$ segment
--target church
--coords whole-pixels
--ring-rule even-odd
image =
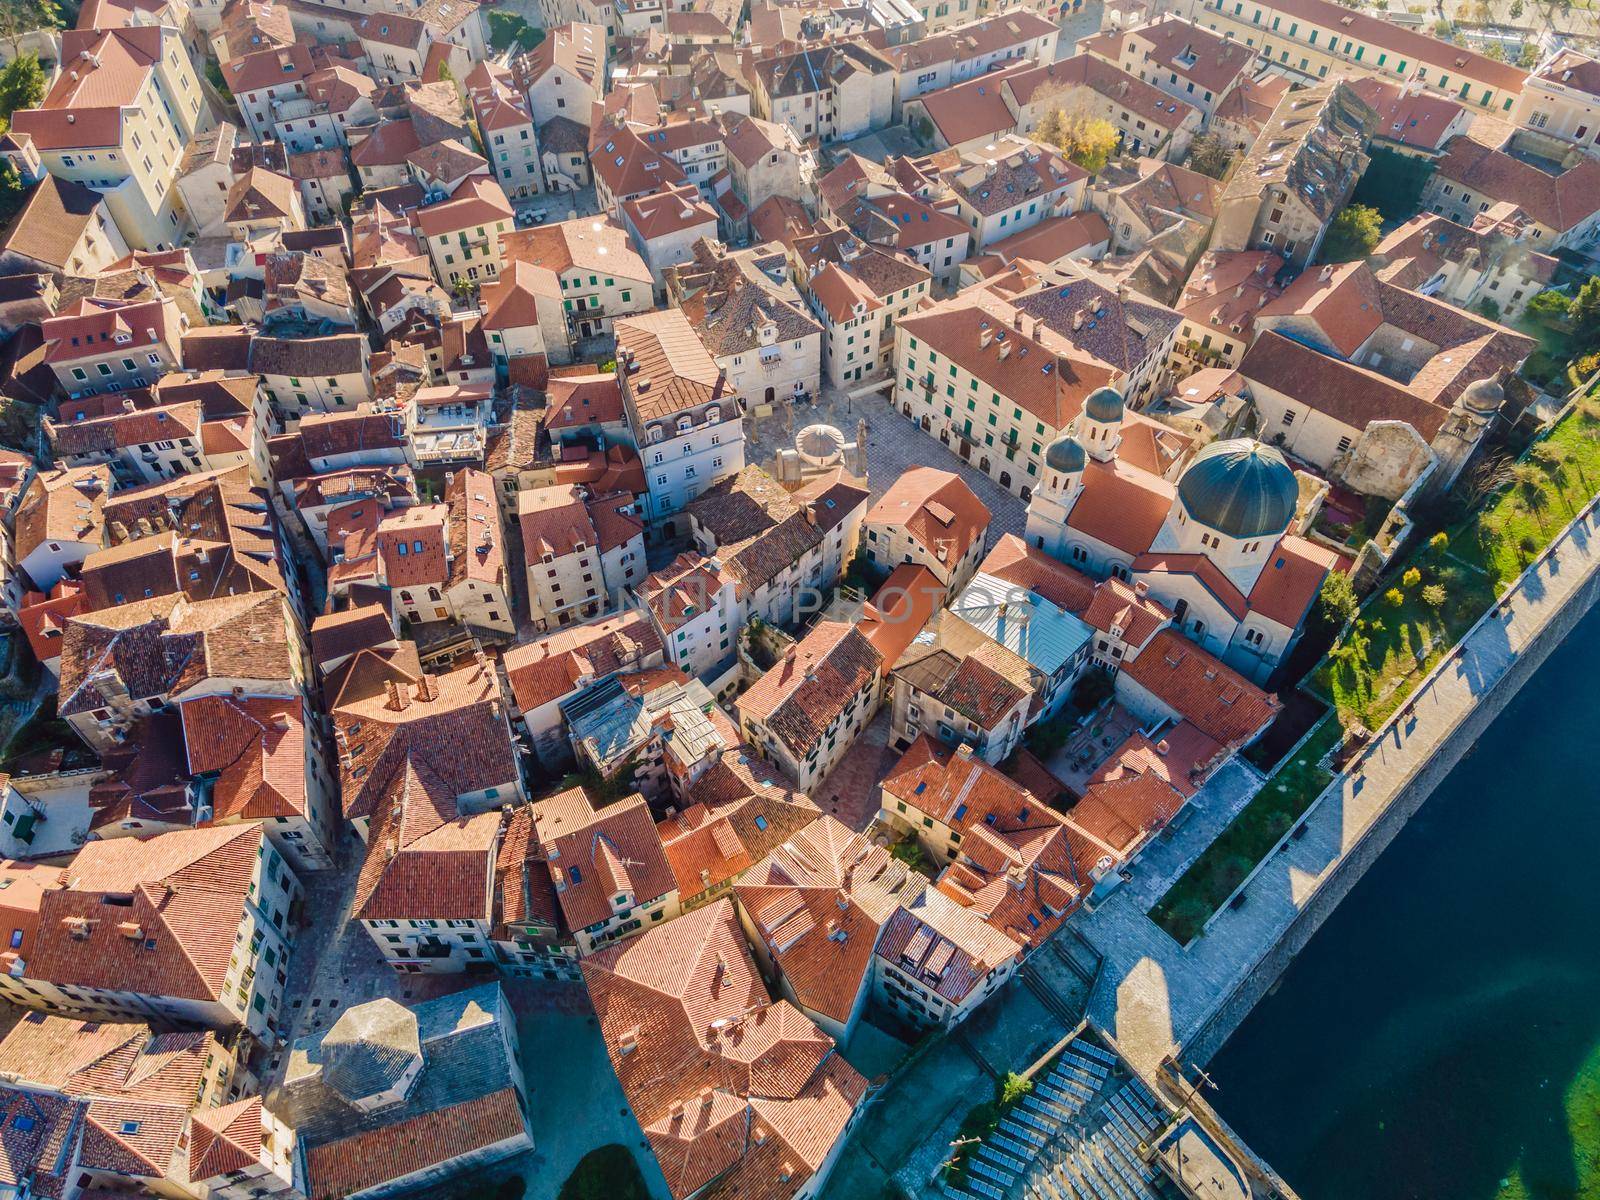
[[[1262,682],[1291,651],[1326,575],[1337,563],[1337,555],[1293,533],[1299,494],[1297,476],[1279,451],[1254,439],[1217,440],[1199,451],[1173,483],[1118,456],[1125,410],[1122,395],[1108,386],[1092,393],[1062,437],[1046,448],[1044,477],[1028,504],[1026,541],[1096,578],[1118,577],[1171,611],[1173,622],[1185,635],[1255,682]]]

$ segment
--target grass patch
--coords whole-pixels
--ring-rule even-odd
[[[969,1161],[979,1148],[978,1144],[994,1132],[1005,1115],[1033,1089],[1032,1080],[1012,1071],[1004,1079],[995,1081],[995,1097],[971,1107],[958,1128],[950,1159],[944,1167],[947,1182],[958,1187],[967,1179]]]
[[[1276,842],[1292,827],[1333,778],[1333,771],[1322,762],[1340,743],[1343,731],[1331,712],[1314,727],[1308,739],[1266,782],[1263,787],[1148,913],[1153,921],[1181,944],[1187,944]]]
[[[651,1200],[642,1174],[630,1150],[621,1144],[609,1144],[590,1152],[581,1159],[559,1192],[558,1200]]]
[[[1334,703],[1344,724],[1376,729],[1540,552],[1600,488],[1600,404],[1590,397],[1532,446],[1511,482],[1448,532],[1448,548],[1426,545],[1412,554],[1389,588],[1369,599],[1358,621],[1313,675],[1312,687]],[[1444,604],[1430,605],[1425,597],[1430,584],[1445,588]],[[1400,605],[1393,604],[1393,591],[1400,592]]]

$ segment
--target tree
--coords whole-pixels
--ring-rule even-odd
[[[1207,133],[1196,137],[1191,144],[1188,167],[1211,178],[1221,180],[1227,173],[1232,164],[1234,156],[1220,136],[1214,133]]]
[[[1359,606],[1353,584],[1347,574],[1335,570],[1325,577],[1318,594],[1315,611],[1316,622],[1325,631],[1335,631],[1341,628],[1356,615]]]
[[[1340,211],[1330,224],[1322,249],[1323,262],[1347,262],[1369,256],[1381,238],[1381,215],[1375,207],[1353,203]]]
[[[1000,1085],[1000,1104],[1005,1107],[1011,1107],[1033,1090],[1033,1084],[1031,1080],[1015,1072],[1009,1072]]]
[[[1448,534],[1441,530],[1433,535],[1428,542],[1429,549],[1437,555],[1442,555],[1448,548],[1450,540]]]
[[[15,168],[9,164],[0,164],[0,224],[7,222],[20,208],[28,191]]]
[[[1443,607],[1448,597],[1447,589],[1439,584],[1430,584],[1422,589],[1421,598],[1426,605],[1437,612]]]
[[[1419,569],[1415,567],[1410,567],[1403,573],[1401,581],[1403,587],[1407,589],[1414,589],[1421,581],[1421,573]]]
[[[0,132],[9,127],[10,116],[17,110],[37,106],[45,96],[46,78],[36,54],[26,54],[18,57],[0,70]]]
[[[1513,0],[1509,10],[1509,16],[1512,21],[1520,20],[1524,12],[1524,0]]]
[[[1531,299],[1526,310],[1528,316],[1549,324],[1564,323],[1569,317],[1572,302],[1566,295],[1554,289],[1545,289]]]
[[[1485,297],[1477,306],[1479,313],[1492,321],[1499,322],[1501,317],[1501,309],[1497,302],[1492,298]]]
[[[1580,343],[1591,345],[1600,344],[1600,274],[1589,278],[1582,286],[1570,304],[1568,311],[1568,318]]]
[[[1035,140],[1058,147],[1076,164],[1093,174],[1103,169],[1120,142],[1120,132],[1109,121],[1083,112],[1067,112],[1057,109],[1045,113],[1033,135]]]
[[[1387,604],[1396,609],[1400,608],[1405,602],[1405,597],[1403,592],[1398,588],[1391,588],[1384,593],[1384,599]]]

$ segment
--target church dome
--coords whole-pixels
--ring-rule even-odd
[[[1292,469],[1276,449],[1248,438],[1214,442],[1199,452],[1183,474],[1176,488],[1191,518],[1230,537],[1243,538],[1280,535],[1288,529],[1296,511],[1299,488]]]
[[[1462,393],[1459,402],[1467,411],[1484,416],[1491,416],[1498,412],[1505,398],[1504,388],[1495,377],[1487,377],[1471,383]]]
[[[1087,455],[1082,445],[1072,436],[1068,435],[1061,438],[1047,447],[1045,457],[1047,468],[1064,473],[1076,473],[1085,470]]]
[[[1087,418],[1096,421],[1108,423],[1120,422],[1123,418],[1124,404],[1122,395],[1112,387],[1103,387],[1096,390],[1086,399],[1082,411]]]

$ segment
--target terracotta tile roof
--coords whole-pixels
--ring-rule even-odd
[[[988,73],[962,83],[929,92],[906,102],[920,105],[946,146],[960,147],[977,139],[996,137],[1014,129],[1017,116],[1007,104],[1002,82],[1006,75],[1031,69],[1031,65],[1024,63],[1000,72]]]
[[[1289,89],[1289,80],[1286,76],[1266,74],[1257,78],[1245,80],[1227,94],[1213,111],[1213,121],[1242,126],[1252,140],[1265,126],[1275,108]]]
[[[58,72],[37,108],[21,108],[12,116],[11,127],[16,134],[27,134],[40,149],[104,148],[121,145],[123,112],[137,107],[142,92],[165,48],[165,39],[173,33],[153,25],[139,28],[63,30],[58,61],[78,63],[74,70]]]
[[[873,526],[902,527],[949,570],[962,560],[973,543],[984,538],[990,519],[989,510],[965,482],[956,474],[927,467],[916,467],[900,475],[867,514],[866,523]]]
[[[421,755],[409,755],[391,778],[367,839],[367,854],[360,869],[351,910],[357,920],[474,920],[487,923],[491,918],[491,872],[500,824],[499,812],[489,811],[467,816],[458,813],[455,790],[432,769]]]
[[[1249,595],[1250,608],[1291,629],[1298,629],[1315,599],[1327,574],[1339,568],[1339,556],[1331,550],[1294,535],[1287,535],[1280,540],[1270,561],[1256,581]]]
[[[509,261],[498,279],[485,285],[482,291],[483,327],[488,331],[539,325],[540,300],[559,306],[561,287],[559,277],[549,267],[522,260]]]
[[[1091,782],[1085,794],[1070,811],[1070,819],[1083,830],[1115,851],[1120,861],[1128,861],[1151,835],[1165,826],[1184,804],[1186,798],[1169,781],[1153,773],[1129,773],[1117,778]]]
[[[1096,597],[1096,584],[1094,580],[1043,551],[1029,546],[1018,536],[1006,533],[997,541],[979,566],[981,572],[1036,593],[1064,610],[1077,614],[1084,614]]]
[[[1088,781],[1091,785],[1140,776],[1152,776],[1167,784],[1185,799],[1193,795],[1214,768],[1224,760],[1227,753],[1221,745],[1185,721],[1166,731],[1159,742],[1153,742],[1141,732],[1132,733],[1091,776]]]
[[[680,309],[669,309],[619,318],[614,322],[619,362],[627,362],[624,390],[641,419],[648,421],[663,418],[692,407],[718,401],[732,403],[726,379],[694,327]]]
[[[1069,527],[1129,554],[1138,555],[1147,551],[1164,523],[1173,503],[1175,488],[1160,476],[1114,459],[1106,463],[1091,459],[1084,473],[1083,488],[1069,515]]]
[[[0,1045],[0,1071],[9,1079],[37,1090],[55,1091],[76,1098],[129,1099],[180,1106],[184,1112],[193,1104],[207,1068],[207,1059],[219,1050],[217,1036],[210,1032],[153,1033],[147,1024],[88,1021],[32,1011],[17,1022]]]
[[[1170,628],[1159,633],[1136,656],[1124,663],[1121,671],[1181,717],[1218,742],[1235,748],[1246,744],[1266,729],[1282,707],[1276,698],[1258,688]]]
[[[824,814],[784,841],[742,877],[734,891],[802,1008],[819,1013],[846,1024],[866,983],[879,932],[898,907],[901,896],[916,897],[927,881],[859,834]]]
[[[1044,762],[1024,747],[1019,747],[1003,765],[1003,771],[1023,788],[1053,808],[1064,811],[1076,795],[1070,787],[1053,773]]]
[[[584,788],[578,786],[533,803],[534,836],[546,859],[567,926],[576,930],[600,923],[614,914],[612,897],[627,894],[630,907],[649,903],[676,889],[677,884],[645,800],[638,794],[596,810]]]
[[[721,566],[749,596],[820,544],[824,536],[796,499],[760,467],[747,466],[735,475],[718,481],[688,504],[688,511],[695,526],[710,534]]]
[[[1536,76],[1543,81],[1600,98],[1600,61],[1573,50],[1561,50]]]
[[[1042,942],[1072,910],[1092,883],[1090,872],[1101,853],[1092,835],[963,747],[955,752],[924,734],[917,739],[884,781],[885,793],[963,833],[959,856],[938,879],[938,890],[1018,946]]]
[[[807,826],[819,813],[805,794],[793,789],[747,745],[725,750],[692,784],[684,810],[657,823],[657,829],[682,898],[691,898],[734,879],[773,849]]]
[[[295,676],[283,635],[284,599],[275,593],[255,593],[193,602],[180,594],[142,600],[71,618],[63,635],[59,711],[63,716],[107,706],[102,686],[115,688],[104,676],[114,676],[132,700],[174,696],[211,677],[284,683]]]
[[[20,561],[46,542],[55,541],[99,543],[102,537],[103,507],[111,485],[111,471],[105,464],[73,468],[61,468],[36,474],[24,493],[14,519],[15,554]]]
[[[1063,429],[1081,409],[1083,401],[1098,388],[1112,385],[1119,376],[1112,366],[1081,351],[1041,321],[1026,330],[1016,328],[1021,311],[1000,296],[979,287],[947,301],[901,318],[896,325],[975,377],[1053,430]]]
[[[0,1183],[17,1193],[44,1198],[65,1195],[74,1178],[72,1173],[86,1106],[81,1102],[0,1086]]]
[[[264,836],[259,826],[251,825],[178,831],[148,839],[122,838],[87,843],[72,862],[63,886],[41,897],[39,938],[28,966],[29,976],[56,984],[209,1001],[219,1001]],[[108,903],[107,896],[131,896],[131,904]]]
[[[1351,80],[1351,87],[1378,114],[1377,138],[1430,151],[1438,151],[1447,138],[1463,131],[1469,122],[1460,120],[1467,112],[1466,107],[1455,101],[1426,93],[1412,91],[1398,84],[1374,77],[1364,77]]]
[[[1436,174],[1485,199],[1514,203],[1543,225],[1560,234],[1568,233],[1600,209],[1600,162],[1587,156],[1555,176],[1512,156],[1462,135],[1449,141],[1444,156],[1437,161]]]
[[[0,238],[0,255],[17,255],[50,270],[65,271],[72,253],[92,226],[102,199],[99,193],[79,183],[46,175],[28,194],[22,207]]]
[[[613,197],[622,198],[679,187],[689,180],[676,161],[650,142],[630,125],[620,124],[612,118],[592,125],[589,142],[590,166],[597,180],[603,183]]]
[[[530,803],[513,809],[504,827],[495,860],[494,940],[510,940],[523,928],[529,926],[542,927],[553,932],[567,933],[547,863],[534,837],[533,808]]]
[[[716,1180],[718,1190],[768,1200],[788,1200],[825,1161],[866,1089],[866,1082],[833,1052],[833,1043],[787,1002],[770,1004],[739,929],[731,902],[723,899],[584,959],[582,968],[607,1046],[624,1092],[657,1157],[675,1200],[683,1200]]]
[[[449,199],[417,210],[415,217],[416,228],[426,237],[439,237],[472,227],[504,222],[510,227],[513,210],[500,185],[486,176],[473,175],[465,179],[456,189]]]
[[[882,674],[892,670],[913,640],[946,600],[945,588],[925,565],[903,563],[894,568],[864,609],[858,628],[880,655]]]
[[[759,721],[796,756],[803,759],[861,691],[875,686],[881,663],[879,653],[854,626],[834,621],[820,621],[780,662],[760,677],[736,702],[741,719]]]
[[[1332,357],[1268,329],[1260,334],[1245,355],[1238,368],[1247,381],[1268,387],[1359,431],[1378,420],[1404,420],[1424,438],[1431,441],[1448,418],[1448,409],[1415,393],[1412,389],[1374,371]]]
[[[68,577],[63,577],[46,597],[43,593],[27,592],[17,614],[17,619],[38,661],[44,664],[61,654],[62,636],[68,619],[82,611],[84,604],[81,585]]]
[[[263,820],[284,817],[310,818],[306,778],[307,752],[301,702],[298,698],[210,696],[190,700],[180,707],[189,768],[194,775],[216,773],[212,796],[214,821]]]
[[[621,206],[626,221],[644,242],[697,229],[708,236],[716,236],[717,214],[699,198],[699,191],[692,183],[628,199]]]
[[[1102,632],[1119,629],[1122,640],[1133,646],[1142,646],[1172,618],[1171,612],[1139,587],[1131,586],[1122,580],[1111,577],[1096,584],[1094,600],[1081,615],[1086,622]],[[1202,575],[1203,579],[1225,591],[1233,586],[1224,576],[1218,585],[1212,575]],[[1146,556],[1141,558],[1199,558],[1209,562],[1204,556]],[[1135,566],[1136,571],[1156,569],[1150,566],[1142,568]]]
[[[1255,52],[1189,21],[1170,16],[1120,35],[1124,42],[1132,40],[1149,44],[1149,58],[1162,68],[1217,94],[1223,93],[1251,71],[1256,60]]]
[[[1169,97],[1159,89],[1089,53],[1079,53],[1070,57],[1009,75],[1004,84],[1020,108],[1060,90],[1086,87],[1105,99],[1135,114],[1162,132],[1177,129],[1198,110],[1186,102]]]
[[[536,564],[546,555],[561,558],[578,552],[578,546],[590,548],[599,545],[599,537],[585,501],[586,490],[572,485],[557,485],[520,491],[517,495],[517,513],[527,563]]]
[[[563,697],[588,682],[623,669],[636,668],[652,661],[659,662],[662,649],[661,640],[646,615],[635,610],[607,616],[596,622],[569,626],[535,641],[518,644],[505,652],[502,661],[518,708],[526,714]]]
[[[261,1161],[263,1114],[261,1098],[253,1095],[223,1106],[196,1110],[190,1120],[187,1171],[189,1179],[200,1182],[249,1168]]]
[[[558,26],[534,49],[518,57],[511,66],[518,87],[526,91],[553,70],[560,69],[568,71],[592,84],[601,82],[606,56],[606,33],[601,26],[576,22]]]
[[[643,538],[644,524],[636,512],[637,505],[635,495],[627,490],[595,498],[588,503],[589,513],[598,536],[598,544],[604,553],[627,545],[634,540]]]
[[[347,820],[373,815],[410,759],[428,763],[454,797],[513,784],[519,776],[494,671],[484,663],[468,663],[440,675],[419,674],[364,649],[351,662],[330,705],[339,742],[341,795]]]
[[[525,1135],[528,1129],[513,1088],[506,1088],[447,1107],[421,1113],[310,1147],[305,1154],[312,1200],[334,1200],[437,1166],[442,1162]]]

